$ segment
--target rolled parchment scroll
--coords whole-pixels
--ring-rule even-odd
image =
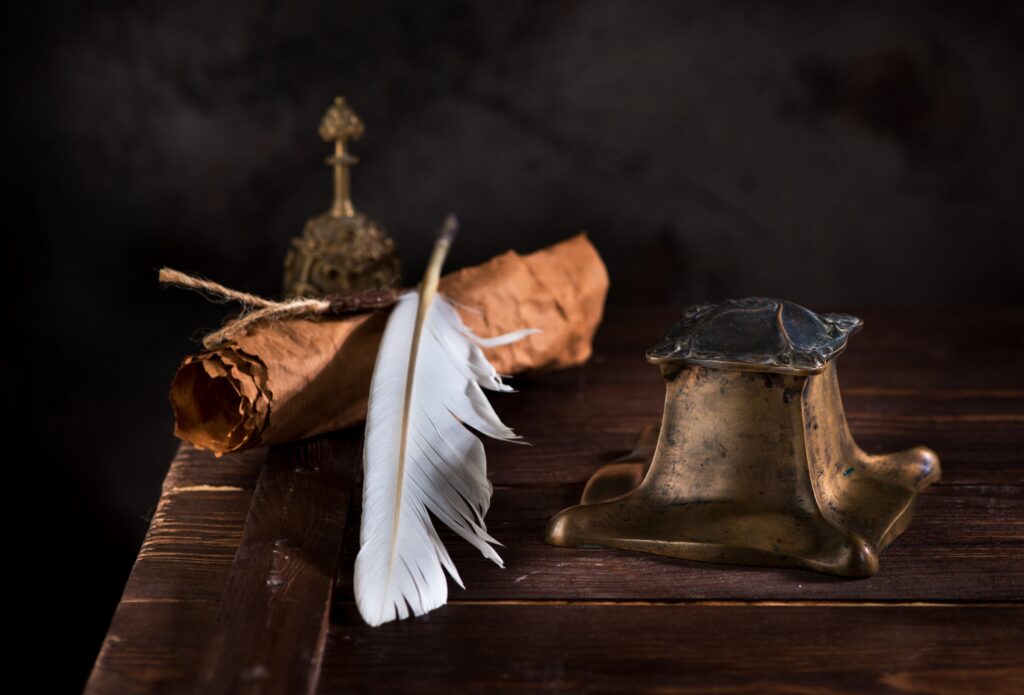
[[[339,318],[291,319],[258,325],[213,349],[185,358],[172,382],[169,396],[175,415],[175,436],[219,454],[296,440],[358,424],[365,418],[367,397],[377,349],[386,321],[386,310]],[[584,233],[526,256],[510,251],[480,265],[460,270],[442,278],[441,291],[455,303],[467,328],[484,338],[528,327],[542,330],[512,344],[485,350],[487,357],[502,375],[569,367],[584,363],[590,356],[593,336],[601,320],[609,278],[599,255]]]

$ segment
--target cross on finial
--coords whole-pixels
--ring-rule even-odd
[[[326,159],[326,163],[334,168],[334,199],[328,214],[333,217],[354,217],[355,211],[350,196],[349,166],[358,162],[357,158],[349,154],[346,149],[348,140],[359,140],[365,132],[364,123],[341,96],[335,98],[334,103],[328,108],[320,122],[318,132],[325,142],[335,141],[335,153]]]

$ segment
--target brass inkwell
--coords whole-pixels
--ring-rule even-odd
[[[792,303],[765,297],[691,306],[660,343],[647,352],[647,360],[659,366],[668,386],[663,416],[655,447],[640,445],[635,455],[600,468],[587,483],[580,505],[562,511],[550,521],[545,537],[552,545],[620,548],[701,561],[803,568],[848,577],[868,577],[878,572],[879,554],[908,526],[918,494],[941,476],[937,456],[925,446],[887,455],[868,455],[855,444],[847,425],[836,376],[835,359],[845,348],[850,335],[861,328],[860,318],[841,314],[818,314]]]

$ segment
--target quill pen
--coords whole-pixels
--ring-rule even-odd
[[[381,341],[370,386],[363,459],[364,475],[360,549],[355,562],[354,589],[357,606],[364,620],[372,626],[433,610],[447,602],[446,570],[463,589],[461,578],[433,525],[431,514],[501,567],[503,563],[491,544],[501,545],[486,532],[483,518],[489,508],[492,486],[486,475],[486,461],[481,441],[469,428],[496,439],[515,440],[520,438],[500,421],[481,389],[509,391],[480,348],[507,344],[537,331],[523,330],[484,340],[467,330],[453,306],[437,291],[441,267],[457,229],[455,217],[449,216],[435,245],[419,290],[403,294],[394,306]]]

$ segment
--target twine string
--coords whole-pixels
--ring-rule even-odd
[[[332,310],[333,305],[329,300],[312,298],[297,298],[284,301],[276,301],[226,287],[213,281],[186,274],[166,267],[159,270],[159,282],[163,285],[174,286],[202,293],[214,301],[224,302],[234,300],[243,306],[242,314],[226,323],[219,329],[206,335],[202,341],[204,348],[212,349],[247,332],[249,328],[258,323],[295,318],[318,316]]]

